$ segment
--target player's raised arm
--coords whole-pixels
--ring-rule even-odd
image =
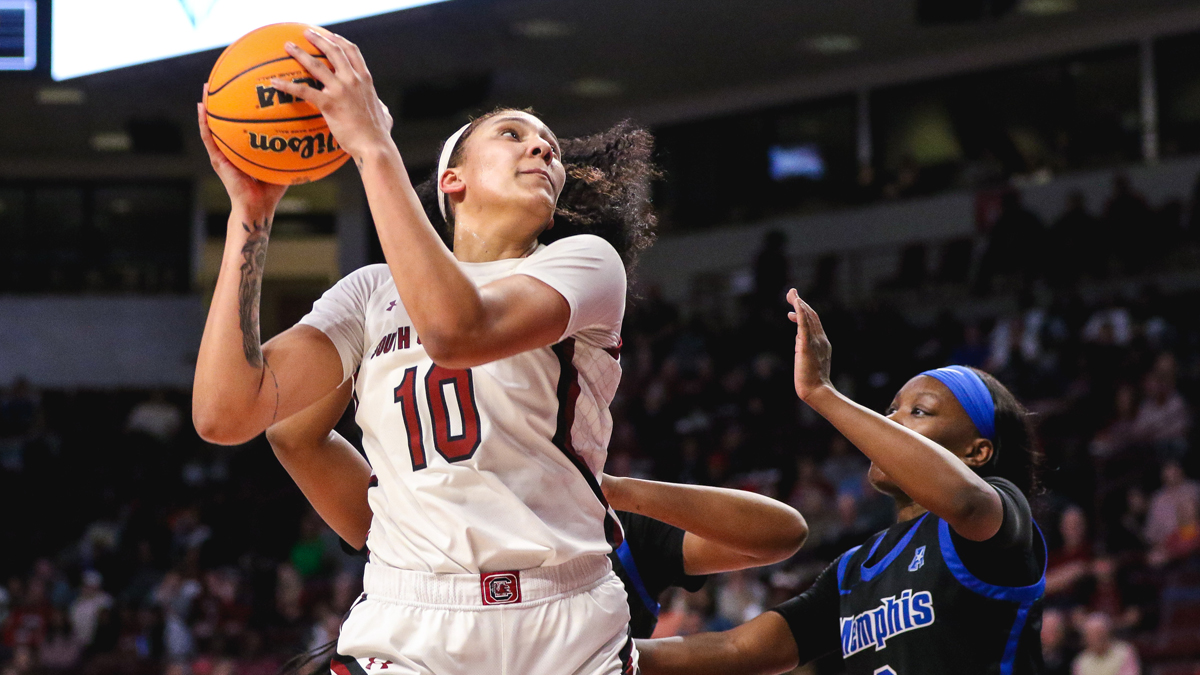
[[[785,619],[777,612],[767,612],[729,631],[713,633],[700,633],[687,636],[636,641],[639,653],[639,668],[642,675],[774,675],[790,671],[798,665],[799,655],[795,640]]]
[[[788,316],[798,325],[795,352],[795,387],[799,397],[830,422],[853,444],[858,448],[913,502],[946,521],[960,536],[977,541],[987,540],[998,532],[1003,521],[1004,510],[1000,495],[971,467],[986,464],[994,449],[991,441],[983,438],[962,438],[962,458],[928,437],[852,401],[834,388],[829,378],[831,347],[816,312],[792,289],[787,296],[794,309]],[[935,412],[950,413],[934,410],[932,405],[914,404],[905,419],[915,425],[932,418]]]
[[[505,160],[513,162],[511,193],[515,195],[508,224],[488,223],[490,231],[507,230],[505,236],[457,241],[452,256],[425,213],[390,134],[392,119],[376,94],[372,80],[358,47],[341,37],[308,32],[307,37],[329,59],[332,69],[294,45],[286,48],[324,86],[319,91],[305,84],[272,80],[275,88],[306,99],[321,110],[333,134],[358,165],[382,248],[400,297],[428,354],[439,366],[465,368],[551,344],[562,338],[572,312],[567,299],[548,284],[528,276],[513,275],[479,289],[460,269],[457,263],[520,257],[529,253],[526,231],[532,225],[540,231],[551,223],[557,198],[566,180],[555,137],[536,117],[515,111],[504,129],[492,128],[493,121],[483,123],[488,141],[507,144],[517,151]],[[438,177],[445,193],[461,194],[466,188],[462,170],[455,165]],[[455,231],[467,229],[473,214],[469,207],[455,213]]]
[[[605,474],[601,485],[607,499],[614,509],[635,513],[668,523],[685,531],[683,542],[684,573],[694,576],[712,574],[772,564],[791,557],[801,547],[808,535],[807,522],[795,509],[774,499],[746,491],[715,487],[677,484],[611,476]]]
[[[223,256],[198,355],[193,391],[193,421],[200,436],[208,441],[225,445],[245,442],[262,432],[271,424],[303,408],[333,390],[343,378],[341,362],[333,343],[318,330],[307,326],[295,326],[263,346],[260,339],[259,310],[262,277],[274,211],[286,188],[257,181],[233,166],[216,147],[207,126],[204,108],[200,103],[198,112],[201,135],[213,166],[228,191],[232,204]]]
[[[352,382],[348,381],[339,388],[308,408],[270,427],[266,434],[276,456],[321,518],[347,543],[358,550],[365,544],[372,517],[367,498],[371,469],[367,462],[351,444],[333,429],[346,409],[352,391]]]

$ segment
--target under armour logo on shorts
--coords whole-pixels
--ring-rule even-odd
[[[515,604],[521,602],[521,593],[518,571],[508,571],[506,572],[494,572],[481,575],[481,586],[483,605],[496,605]]]
[[[921,546],[916,549],[913,559],[908,567],[908,571],[912,572],[916,571],[922,567],[924,563],[925,550],[926,546]]]

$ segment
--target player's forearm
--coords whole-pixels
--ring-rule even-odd
[[[479,290],[463,272],[429,221],[409,180],[402,159],[393,144],[364,155],[361,168],[363,182],[382,248],[400,296],[426,349],[436,361],[438,352],[450,350],[470,340],[484,322],[485,314]]]
[[[690,636],[636,641],[639,654],[639,671],[644,675],[723,675],[741,673],[754,673],[759,671],[745,669],[740,655],[733,650],[721,634],[698,634]]]
[[[778,560],[794,554],[807,538],[808,530],[805,520],[795,509],[774,499],[746,491],[715,487],[667,483],[620,477],[616,482],[621,486],[613,493],[613,508],[629,511],[662,521],[756,559]],[[606,475],[605,484],[613,480]]]
[[[319,515],[338,535],[354,548],[359,549],[365,544],[372,517],[367,497],[371,470],[369,465],[352,445],[336,432],[330,431],[320,441],[295,443],[280,439],[268,430],[268,437],[277,458]]]
[[[854,402],[832,388],[826,388],[805,400],[880,468],[908,496],[921,506],[954,525],[979,513],[981,509],[1002,508],[994,489],[951,452],[937,443]]]
[[[799,665],[796,645],[782,618],[772,612],[768,612],[732,630],[718,633],[702,633],[681,637],[635,641],[639,654],[639,667],[642,675],[773,675],[789,671]]]
[[[269,366],[263,355],[259,329],[259,312],[262,276],[273,214],[269,209],[235,208],[230,217],[223,256],[198,355],[193,396],[193,418],[200,436],[212,442],[229,444],[244,442],[263,430],[271,421],[277,396],[277,387]]]

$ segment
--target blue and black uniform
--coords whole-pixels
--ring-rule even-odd
[[[962,538],[932,512],[894,525],[841,556],[823,572],[809,590],[774,609],[786,619],[795,640],[802,664],[840,650],[847,675],[946,675],[973,674],[1030,675],[1042,673],[1040,633],[1042,599],[1045,583],[1046,547],[1024,495],[1009,480],[988,477],[1003,502],[1004,516],[999,532],[987,541],[975,542]]]
[[[624,530],[624,543],[609,556],[615,572],[625,586],[631,616],[630,633],[633,638],[650,638],[657,623],[659,607],[657,599],[669,587],[679,587],[692,592],[698,591],[706,582],[708,576],[690,576],[685,573],[682,548],[685,531],[657,520],[633,513],[618,511],[617,516]]]

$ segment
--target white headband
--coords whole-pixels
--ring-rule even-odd
[[[448,196],[443,192],[440,184],[442,175],[448,168],[449,162],[455,148],[461,137],[470,126],[470,122],[460,128],[447,139],[442,149],[438,164],[437,173],[435,178],[438,196],[438,204],[442,217],[448,222],[447,211],[448,213]]]

